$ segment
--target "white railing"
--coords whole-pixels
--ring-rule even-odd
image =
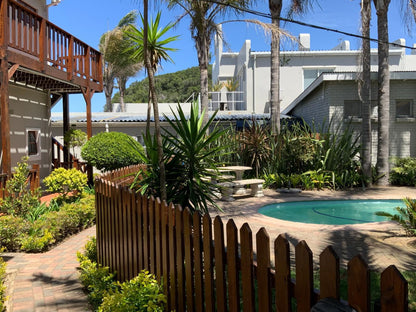
[[[244,92],[240,91],[220,91],[218,92],[209,92],[209,111],[221,110],[234,111],[247,111],[246,103],[244,99]]]

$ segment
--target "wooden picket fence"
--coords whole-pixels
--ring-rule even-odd
[[[292,311],[295,301],[296,311],[310,311],[312,306],[321,299],[329,297],[340,301],[340,264],[338,257],[330,245],[320,254],[320,291],[313,288],[313,254],[304,240],[295,246],[295,265],[296,281],[291,278],[290,249],[287,239],[280,234],[274,242],[274,267],[271,263],[270,246],[270,238],[264,227],[255,234],[255,250],[252,231],[246,222],[239,230],[232,219],[224,225],[222,220],[218,215],[213,221],[208,214],[191,213],[188,209],[183,209],[179,206],[168,205],[157,198],[146,198],[134,192],[127,187],[115,184],[110,177],[117,179],[125,173],[119,172],[96,180],[97,236],[98,258],[99,263],[110,268],[121,282],[130,279],[144,269],[154,273],[158,280],[162,281],[167,300],[167,311]],[[348,304],[357,311],[370,311],[370,279],[368,266],[360,256],[356,256],[348,264]],[[393,264],[381,274],[381,295],[379,303],[381,311],[407,311],[407,282]]]

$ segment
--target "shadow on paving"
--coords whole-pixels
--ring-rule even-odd
[[[33,279],[32,277],[31,282],[40,282],[44,284],[57,285],[61,285],[69,287],[75,285],[79,288],[81,287],[78,278],[75,278],[71,276],[59,278],[46,275],[42,273],[36,273],[38,274],[33,274]]]

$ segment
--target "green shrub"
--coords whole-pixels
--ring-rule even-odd
[[[115,279],[115,274],[109,272],[109,268],[107,267],[98,266],[96,262],[94,262],[89,259],[84,255],[78,252],[77,255],[78,260],[80,263],[80,279],[85,288],[88,292],[88,299],[94,311],[96,311],[101,304],[106,293],[116,288]]]
[[[65,132],[64,138],[64,142],[68,144],[69,146],[73,148],[73,155],[76,156],[75,149],[75,147],[83,146],[87,141],[87,134],[81,130],[71,128],[71,129]]]
[[[166,298],[163,292],[163,288],[158,283],[152,274],[150,274],[146,271],[142,271],[138,276],[124,283],[118,283],[118,288],[109,292],[103,299],[103,302],[97,311],[104,312],[140,311],[159,312],[164,311],[166,302]]]
[[[23,157],[21,162],[18,162],[17,167],[14,167],[14,173],[12,178],[8,179],[6,183],[6,190],[8,195],[4,199],[0,199],[0,211],[10,214],[23,217],[27,214],[31,207],[37,207],[40,203],[40,190],[39,188],[33,191],[30,190],[27,179],[28,175],[30,171],[27,162],[27,157]]]
[[[390,182],[392,185],[409,186],[416,186],[416,158],[406,157],[408,158],[401,158],[394,159],[394,166],[390,173]]]
[[[7,251],[13,251],[18,250],[21,245],[21,242],[23,238],[25,233],[29,230],[29,223],[21,217],[9,215],[0,217],[0,247],[6,248]]]
[[[142,163],[141,159],[137,152],[138,150],[143,151],[142,145],[133,139],[133,138],[126,134],[118,132],[102,132],[94,136],[82,147],[81,154],[82,158],[90,164],[100,170],[107,171],[135,164]]]
[[[49,246],[55,242],[54,236],[53,235],[48,229],[44,229],[43,232],[42,230],[38,236],[37,233],[33,233],[32,235],[28,235],[23,238],[21,242],[21,249],[25,251],[36,252],[41,252],[46,250]]]
[[[94,262],[97,262],[97,249],[96,238],[97,237],[93,236],[87,242],[85,246],[84,247],[84,251],[83,255],[87,257],[90,260]]]
[[[43,181],[46,187],[48,187],[48,191],[58,193],[65,199],[69,192],[73,192],[79,196],[82,192],[87,184],[87,175],[74,168],[70,169],[61,168],[57,168],[47,177]]]
[[[0,255],[0,311],[5,311],[5,305],[4,301],[6,300],[5,296],[6,286],[5,288],[6,269],[6,263]],[[0,254],[2,251],[2,249],[0,249]]]

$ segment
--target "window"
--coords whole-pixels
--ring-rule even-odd
[[[40,158],[40,130],[38,129],[27,129],[26,134],[27,132],[27,155],[31,158]]]
[[[413,100],[396,100],[396,117],[412,117],[413,115]]]
[[[345,101],[344,102],[344,118],[354,117],[361,118],[361,102],[358,100],[347,100]]]
[[[325,72],[334,72],[334,69],[332,68],[316,68],[314,69],[305,69],[303,70],[304,80],[304,89],[305,89],[320,75]]]

